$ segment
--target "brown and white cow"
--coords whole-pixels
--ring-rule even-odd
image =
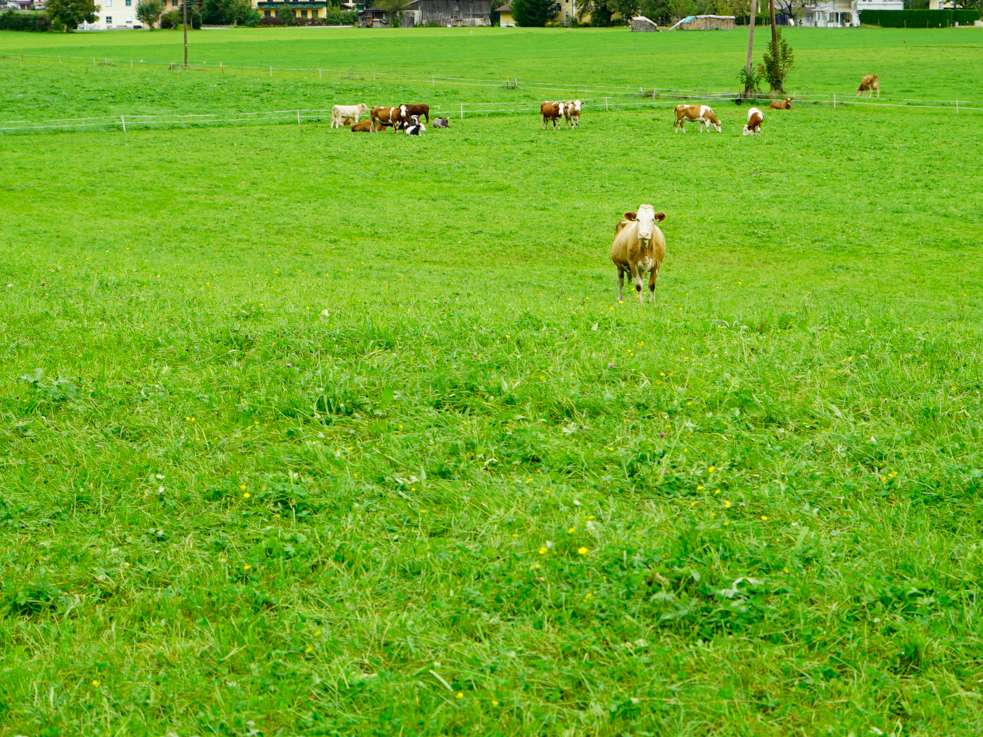
[[[776,101],[772,101],[769,106],[771,109],[782,110],[787,110],[791,109],[792,105],[792,101],[790,97],[786,97],[784,100]]]
[[[574,128],[579,127],[582,107],[582,100],[573,100],[565,103],[563,109],[564,116],[569,126]]]
[[[867,74],[863,77],[857,90],[856,96],[859,96],[865,92],[871,97],[876,92],[878,99],[880,94],[879,79],[878,75]]]
[[[642,302],[643,277],[648,272],[649,301],[654,301],[654,292],[658,273],[665,256],[666,248],[664,235],[656,223],[666,219],[664,213],[654,211],[653,205],[643,204],[634,212],[626,212],[616,227],[616,233],[611,247],[610,256],[617,269],[618,275],[618,301],[623,302],[624,279],[626,272],[635,285],[639,301]]]
[[[675,118],[674,127],[677,131],[684,132],[684,124],[688,121],[696,122],[702,124],[701,133],[712,128],[718,132],[722,132],[722,127],[719,119],[713,110],[709,106],[704,104],[696,105],[689,105],[681,104],[674,107]]]
[[[359,122],[351,126],[351,132],[376,132],[375,122],[370,118]]]
[[[371,119],[375,124],[378,131],[385,127],[392,127],[394,132],[398,132],[405,122],[400,113],[400,107],[376,107],[371,110]]]
[[[552,122],[554,129],[558,126],[559,120],[565,116],[566,102],[548,101],[542,103],[540,109],[544,130],[548,122]]]
[[[762,111],[756,107],[753,107],[748,110],[747,120],[742,132],[743,135],[755,135],[760,133],[764,117]]]
[[[428,104],[403,104],[399,105],[401,117],[408,122],[413,114],[426,119],[427,124],[430,124],[429,113],[430,109]]]

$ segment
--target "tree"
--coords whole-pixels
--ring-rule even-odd
[[[276,18],[283,25],[295,25],[295,15],[293,9],[286,7],[277,8]]]
[[[46,9],[54,25],[63,27],[67,31],[75,30],[82,22],[92,23],[97,20],[95,0],[47,0]]]
[[[553,0],[513,0],[512,5],[514,18],[518,26],[529,27],[543,27],[557,15],[560,6]]]
[[[756,16],[757,14],[757,0],[751,0],[751,5],[749,19],[749,33],[746,63],[745,67],[742,71],[742,79],[744,84],[743,97],[749,97],[756,91],[755,86],[756,77],[753,65],[753,48]]]
[[[374,0],[371,7],[381,10],[385,12],[389,21],[390,27],[396,27],[400,25],[402,11],[406,4],[407,0]]]
[[[784,94],[784,82],[793,64],[793,53],[782,35],[775,29],[768,50],[764,55],[763,62],[760,67],[761,73],[767,80],[772,91]]]
[[[137,9],[137,17],[146,27],[152,30],[159,20],[163,10],[163,5],[161,0],[140,0]]]

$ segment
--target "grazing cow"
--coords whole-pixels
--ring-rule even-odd
[[[611,247],[610,256],[618,271],[618,301],[623,302],[624,277],[626,272],[634,283],[639,301],[642,302],[643,277],[645,273],[649,273],[649,301],[654,301],[654,291],[659,269],[665,256],[666,247],[664,235],[656,223],[665,219],[665,213],[656,212],[650,204],[642,204],[636,212],[626,212],[616,227],[616,234]]]
[[[377,131],[384,127],[392,127],[396,133],[405,123],[401,115],[399,107],[376,107],[371,110],[371,119],[375,122]]]
[[[353,132],[375,132],[376,128],[374,122],[371,118],[352,125],[351,130]]]
[[[405,134],[412,136],[418,136],[425,132],[426,128],[420,121],[418,115],[412,115],[405,127]]]
[[[702,124],[701,133],[712,128],[718,132],[722,132],[722,127],[719,119],[713,110],[709,106],[704,104],[698,105],[689,105],[681,104],[674,107],[675,118],[674,127],[677,131],[683,132],[685,121],[692,121]]]
[[[357,105],[333,105],[331,115],[331,128],[339,128],[345,125],[350,125],[358,123],[361,116],[369,112],[369,108],[362,103]]]
[[[433,127],[436,128],[449,128],[449,119],[445,117],[439,117],[434,120]]]
[[[401,116],[408,121],[411,115],[416,115],[425,118],[427,123],[430,123],[429,113],[430,109],[428,104],[402,104],[400,106]]]
[[[763,120],[763,114],[761,110],[755,107],[753,107],[748,110],[747,120],[742,132],[744,136],[751,135],[755,135],[760,133]]]
[[[555,130],[559,121],[565,114],[566,103],[553,101],[541,103],[540,111],[544,129],[546,128],[548,122],[552,122]]]
[[[778,101],[772,101],[769,106],[771,109],[782,110],[787,110],[791,109],[792,105],[792,101],[790,97],[786,97],[784,100]]]
[[[582,104],[581,100],[574,100],[565,103],[563,110],[564,117],[570,127],[579,127]]]
[[[865,92],[871,97],[876,92],[877,97],[879,98],[880,92],[878,75],[867,74],[863,77],[857,90],[856,96],[859,96]]]

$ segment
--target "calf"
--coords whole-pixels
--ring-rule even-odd
[[[449,128],[449,119],[445,117],[439,117],[434,120],[433,127],[436,128]]]
[[[792,105],[792,101],[790,97],[786,97],[784,100],[778,101],[772,101],[769,106],[771,109],[782,110],[787,110],[791,109]]]
[[[563,114],[569,126],[575,128],[579,126],[582,104],[583,103],[579,100],[566,102],[563,108]]]
[[[371,118],[352,125],[351,130],[353,132],[376,132],[375,123]]]
[[[616,227],[616,233],[611,247],[610,256],[618,271],[618,301],[623,302],[624,279],[626,272],[634,283],[639,301],[642,302],[642,284],[645,273],[649,273],[649,301],[654,301],[654,293],[658,272],[664,259],[666,249],[664,235],[656,223],[665,219],[665,213],[656,212],[650,204],[642,204],[636,212],[626,212]]]
[[[674,127],[678,132],[684,132],[684,124],[688,121],[696,122],[702,124],[701,132],[714,128],[718,133],[722,132],[722,127],[719,119],[713,110],[709,106],[704,104],[698,105],[689,105],[681,104],[674,107],[675,118]]]
[[[744,136],[751,135],[755,135],[760,133],[761,125],[763,122],[763,114],[761,110],[755,107],[751,107],[748,112],[747,120],[742,132]]]
[[[405,134],[413,136],[418,136],[425,132],[426,128],[420,121],[418,115],[412,115],[405,127]]]
[[[859,96],[865,92],[871,97],[876,92],[878,99],[880,91],[878,75],[867,74],[863,77],[857,90],[856,96]]]
[[[553,101],[555,102],[543,102],[540,108],[540,112],[542,119],[544,130],[548,122],[552,122],[555,130],[559,121],[565,114],[566,103]]]

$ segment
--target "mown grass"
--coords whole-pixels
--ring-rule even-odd
[[[0,139],[0,613],[0,734],[401,734],[968,735],[980,734],[981,300],[979,116],[961,115],[962,141],[950,144],[951,120],[931,111],[806,108],[768,116],[760,139],[738,137],[739,108],[723,108],[726,135],[673,135],[663,113],[586,113],[580,131],[540,132],[531,116],[470,119],[424,137],[355,136],[318,125],[17,136]],[[615,305],[615,277],[606,252],[618,213],[645,200],[667,212],[668,255],[655,306]],[[100,78],[109,98],[126,71]]]

